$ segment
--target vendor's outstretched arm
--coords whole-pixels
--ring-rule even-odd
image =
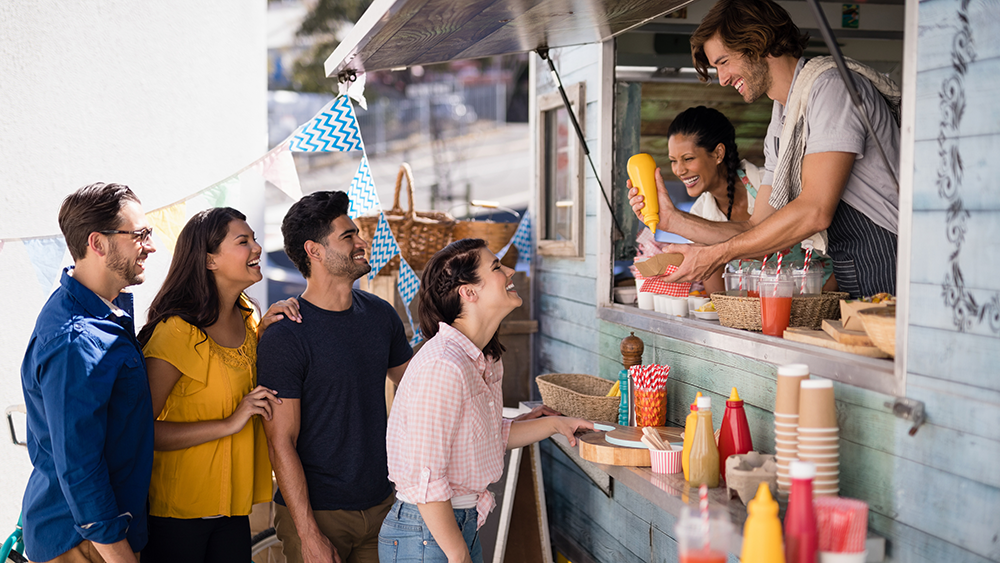
[[[696,245],[666,245],[664,251],[682,253],[685,257],[677,272],[665,278],[665,281],[690,281],[702,279],[732,259],[762,257],[767,254],[790,247],[815,233],[826,229],[832,220],[856,157],[855,153],[825,152],[805,156],[803,163],[803,180],[802,193],[782,209],[772,212],[756,226],[721,243],[708,246]],[[765,202],[770,193],[770,185],[758,193],[757,202]]]

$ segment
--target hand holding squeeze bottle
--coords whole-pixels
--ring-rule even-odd
[[[657,188],[654,175],[656,168],[656,164],[652,157],[644,152],[631,156],[627,164],[627,171],[632,184],[644,198],[644,206],[642,210],[642,220],[654,234],[660,221]]]

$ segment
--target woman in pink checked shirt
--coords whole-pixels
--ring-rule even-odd
[[[420,308],[421,330],[429,339],[409,363],[394,401],[388,423],[387,444],[389,477],[396,485],[397,500],[384,521],[379,536],[379,562],[483,562],[477,530],[495,504],[487,486],[502,477],[504,451],[527,445],[561,432],[575,445],[574,433],[594,426],[586,420],[554,416],[513,422],[502,419],[502,345],[497,337],[501,320],[522,303],[511,280],[515,271],[502,265],[481,239],[462,239],[439,251],[427,264],[422,277]]]

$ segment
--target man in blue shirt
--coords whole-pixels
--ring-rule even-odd
[[[131,295],[121,290],[144,281],[146,256],[154,250],[150,228],[137,197],[126,185],[97,183],[80,189],[63,200],[58,220],[75,264],[62,273],[61,283],[40,312],[22,364],[21,375],[27,411],[27,446],[34,468],[27,485],[22,506],[26,555],[33,561],[134,562],[147,541],[146,506],[153,455],[153,416],[143,354],[135,337]]]

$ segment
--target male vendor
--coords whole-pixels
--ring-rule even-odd
[[[708,66],[716,68],[721,86],[733,86],[749,104],[766,94],[775,103],[765,139],[765,170],[750,220],[743,222],[714,223],[677,210],[668,197],[660,173],[656,172],[661,230],[677,233],[699,244],[666,246],[666,251],[684,254],[683,264],[667,281],[699,280],[735,258],[758,258],[791,246],[826,229],[828,237],[826,252],[833,260],[838,287],[855,298],[882,292],[895,293],[898,210],[898,190],[856,110],[851,104],[847,88],[829,56],[806,60],[802,56],[809,35],[801,34],[785,10],[770,0],[721,0],[713,6],[691,38],[694,64],[703,81],[708,81]],[[894,168],[898,168],[899,135],[898,116],[899,88],[870,68],[851,62],[851,69],[873,129]],[[644,199],[632,187],[629,200],[637,214],[641,214]]]

